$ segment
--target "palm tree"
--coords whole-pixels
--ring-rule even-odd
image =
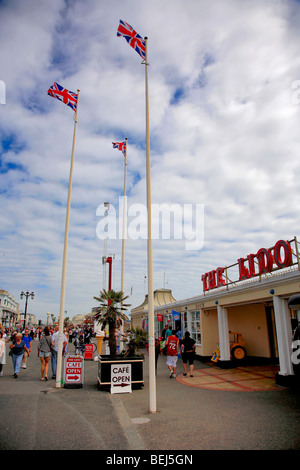
[[[92,309],[92,313],[94,314],[94,318],[97,322],[102,324],[102,331],[107,324],[109,327],[109,337],[110,357],[116,357],[117,351],[116,331],[116,327],[122,326],[122,321],[126,320],[127,316],[122,312],[130,306],[130,304],[124,304],[124,300],[125,300],[129,297],[124,295],[122,291],[117,292],[113,290],[106,291],[104,288],[100,293],[100,297],[94,297],[94,299],[100,302],[100,306]]]

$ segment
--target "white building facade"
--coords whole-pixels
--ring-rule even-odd
[[[19,303],[9,292],[4,290],[0,290],[0,322],[3,327],[13,327],[18,322],[19,318]]]

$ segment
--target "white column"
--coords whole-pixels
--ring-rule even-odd
[[[218,319],[219,338],[220,356],[220,361],[230,361],[230,350],[229,339],[228,320],[227,309],[223,307],[218,305],[217,307]]]
[[[274,311],[276,328],[277,341],[278,345],[279,361],[280,368],[279,375],[294,375],[292,362],[291,358],[292,350],[292,333],[291,322],[289,314],[288,305],[288,300],[281,298],[275,295],[273,298]]]

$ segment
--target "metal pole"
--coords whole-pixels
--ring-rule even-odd
[[[125,226],[126,218],[126,188],[127,166],[127,138],[125,138],[125,144],[124,167],[124,187],[123,210],[123,225],[122,248],[122,257],[121,280],[121,290],[123,293],[123,297],[124,295],[124,283],[125,261],[125,230],[126,224]],[[123,336],[124,332],[124,325],[122,321],[122,324],[120,328],[120,339],[121,337],[120,344],[120,351],[122,351],[124,346]]]
[[[148,64],[147,42],[148,38],[145,37],[146,46],[145,57],[145,80],[146,102],[146,162],[147,184],[147,200],[148,222],[147,258],[148,262],[148,313],[149,335],[149,388],[150,408],[150,412],[156,412],[156,387],[155,364],[155,342],[154,319],[153,283],[153,266],[152,243],[152,228],[151,223],[152,219],[151,214],[151,175],[150,152],[150,136],[149,113],[149,100],[148,77],[148,70],[149,62]]]
[[[24,320],[23,329],[25,329],[26,325],[26,318],[27,312],[28,298],[30,294],[29,295],[29,291],[28,290],[25,294],[26,299],[25,304]]]
[[[60,307],[59,330],[59,338],[57,360],[56,387],[57,388],[61,388],[62,359],[63,341],[64,304],[65,302],[65,286],[66,270],[67,254],[68,242],[69,222],[70,216],[71,194],[72,187],[73,167],[74,159],[75,143],[77,122],[78,110],[79,99],[79,95],[80,89],[77,90],[78,94],[76,113],[74,119],[74,129],[72,151],[70,170],[69,183],[68,194],[67,207],[65,228],[64,247],[63,260],[62,273],[61,292]]]

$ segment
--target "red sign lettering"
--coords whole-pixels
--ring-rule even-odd
[[[202,275],[201,279],[203,283],[203,291],[207,291],[208,289],[207,285],[207,281],[208,273],[204,273],[206,274]]]
[[[276,243],[276,244],[274,248],[274,256],[275,262],[279,268],[283,268],[288,266],[291,264],[292,258],[292,250],[290,245],[287,241],[281,240]],[[284,259],[282,262],[281,253],[282,249],[284,253]]]
[[[246,259],[244,258],[238,258],[237,263],[239,270],[239,281],[244,280],[267,273],[271,272],[275,269],[281,269],[290,266],[292,259],[292,251],[289,241],[279,240],[272,249],[260,248],[256,254],[249,254]],[[203,283],[203,291],[205,291],[227,285],[223,276],[225,269],[220,267],[202,275],[201,279]],[[257,272],[255,268],[257,264]]]
[[[225,279],[223,278],[223,274],[225,270],[226,269],[222,267],[218,267],[216,271],[216,277],[217,287],[219,287],[225,285],[226,285]]]

